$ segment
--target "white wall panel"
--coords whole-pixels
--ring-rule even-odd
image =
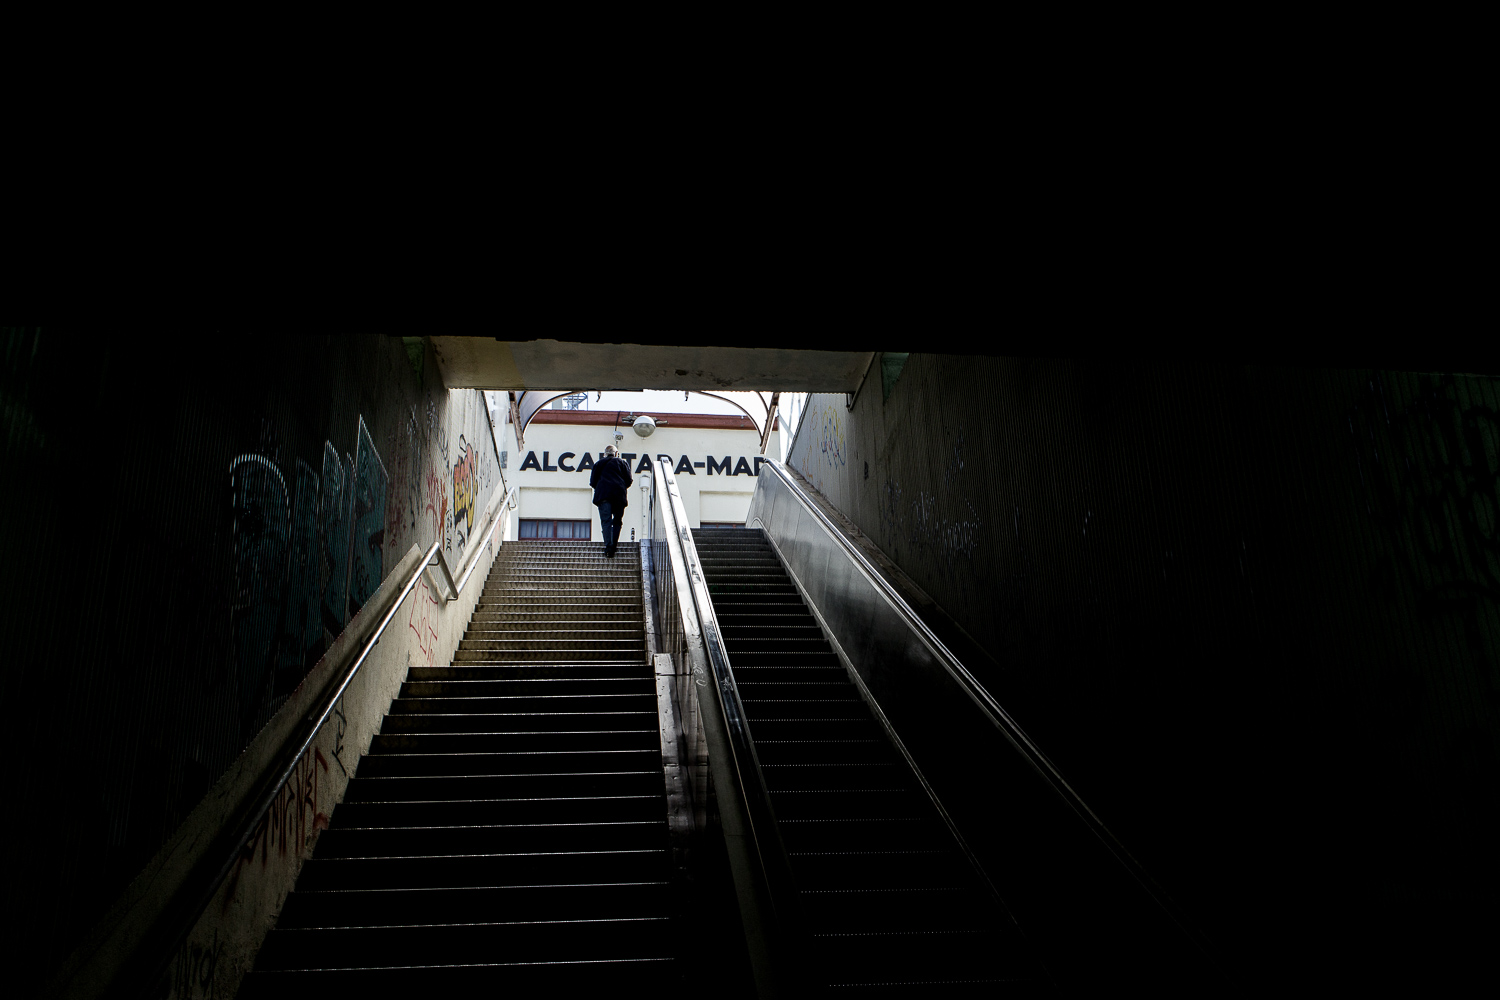
[[[703,491],[699,494],[700,504],[699,521],[705,520],[720,522],[744,522],[749,508],[751,494],[738,492],[726,493]]]

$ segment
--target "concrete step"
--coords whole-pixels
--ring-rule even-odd
[[[385,716],[380,730],[382,734],[431,733],[462,733],[485,732],[498,733],[592,731],[644,728],[658,723],[655,704],[648,710],[583,711],[519,712],[485,712],[463,711],[455,705],[451,712],[439,714],[414,714],[390,713]]]
[[[611,771],[590,773],[568,772],[482,776],[352,778],[344,802],[444,802],[484,799],[533,799],[610,797],[663,794],[662,772],[658,769],[635,772]]]
[[[552,647],[529,650],[507,646],[500,648],[462,648],[456,651],[454,661],[455,665],[472,662],[585,662],[593,660],[613,661],[632,654],[628,644],[623,641],[606,648],[590,649],[571,645],[566,648]],[[644,642],[636,644],[640,659],[644,663]]]
[[[557,886],[408,890],[357,890],[338,893],[293,891],[284,904],[279,925],[283,927],[413,925],[440,923],[475,923],[493,921],[579,919],[606,919],[611,917],[668,915],[674,906],[669,882],[644,884],[602,884]]]
[[[399,692],[399,698],[427,698],[594,693],[599,694],[631,694],[654,693],[652,679],[639,677],[599,678],[581,677],[545,678],[410,680],[403,683]],[[762,685],[780,688],[788,685]]]
[[[412,828],[422,826],[491,826],[509,823],[548,823],[637,821],[664,822],[666,805],[663,795],[636,796],[547,798],[543,799],[474,799],[439,802],[344,803],[337,807],[330,821],[330,828]]]
[[[562,750],[660,750],[659,727],[593,731],[558,731],[494,733],[418,733],[378,734],[373,737],[369,754],[379,754],[542,752]]]
[[[577,663],[559,662],[550,663],[539,661],[507,663],[468,663],[437,667],[413,667],[408,669],[408,681],[539,679],[609,679],[642,678],[644,663],[638,660],[623,661],[598,661]]]
[[[391,889],[418,888],[458,888],[468,886],[542,885],[576,885],[603,882],[657,882],[669,874],[669,860],[666,849],[636,848],[593,852],[550,852],[546,851],[393,858],[312,858],[305,862],[298,883],[298,890],[365,889],[376,885]]]
[[[562,713],[656,711],[654,691],[628,694],[576,694],[427,698],[394,698],[388,715],[438,714],[442,715],[467,714]]]

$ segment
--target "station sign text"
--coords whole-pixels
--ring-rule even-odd
[[[760,456],[755,456],[753,469],[746,457],[741,456],[734,460],[729,455],[720,460],[708,455],[704,461],[695,462],[683,454],[676,462],[674,474],[696,475],[698,470],[704,470],[707,475],[758,475],[761,465],[766,459]],[[550,460],[550,451],[542,451],[540,461],[535,451],[529,451],[520,466],[520,471],[534,470],[544,472],[582,472],[591,470],[599,459],[584,451],[580,457],[575,452],[562,452],[554,463]],[[621,452],[620,457],[633,464],[635,473],[650,471],[652,456]],[[672,455],[662,454],[654,457],[672,462]]]

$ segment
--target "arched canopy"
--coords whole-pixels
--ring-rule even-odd
[[[696,390],[685,390],[729,403],[744,413],[754,423],[760,439],[760,452],[764,454],[779,406],[780,392],[742,391],[711,392]],[[516,427],[518,445],[524,443],[524,432],[534,416],[553,400],[587,390],[576,389],[567,391],[543,390],[513,391],[509,393],[512,409],[512,419]],[[630,423],[635,415],[629,414],[621,420]]]

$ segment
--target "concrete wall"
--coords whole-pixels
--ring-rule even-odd
[[[1304,962],[1356,972],[1473,969],[1482,934],[1492,934],[1500,884],[1492,843],[1500,808],[1500,386],[1482,377],[1016,360],[912,354],[888,393],[872,375],[850,410],[843,394],[812,396],[788,460],[937,605],[979,676],[1150,871],[1201,920],[1246,976],[1274,978]]]
[[[78,949],[107,935],[108,913],[131,896],[129,888],[292,699],[409,550],[441,537],[450,562],[461,562],[483,510],[501,486],[497,453],[480,393],[443,389],[428,345],[395,337],[284,336],[201,328],[101,337],[98,331],[6,330],[0,394],[6,488],[0,491],[0,521],[8,551],[29,573],[0,581],[8,659],[0,684],[13,744],[39,756],[10,782],[10,811],[38,822],[7,825],[8,856],[28,859],[9,879],[8,902],[29,917],[5,942],[23,996],[81,966]],[[442,628],[435,624],[415,638],[414,661],[442,661]],[[46,483],[79,485],[76,501],[56,496]],[[201,348],[210,339],[216,347],[211,364]]]

